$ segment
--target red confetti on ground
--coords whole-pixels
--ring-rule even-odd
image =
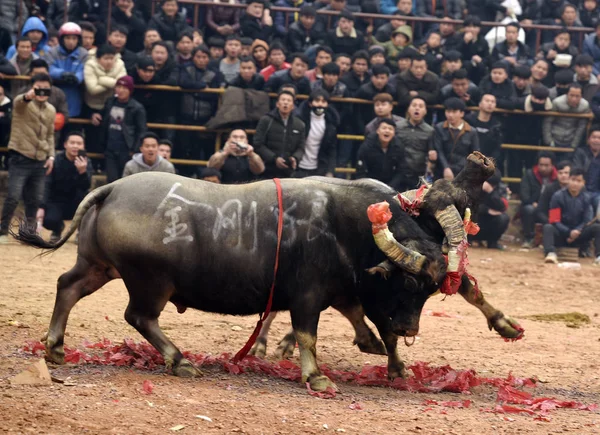
[[[548,412],[558,409],[570,409],[590,411],[598,410],[598,404],[587,405],[573,401],[564,401],[545,397],[535,398],[529,393],[516,387],[535,387],[535,381],[527,378],[517,378],[510,373],[506,379],[477,377],[475,370],[456,370],[449,366],[431,367],[427,362],[416,362],[408,368],[414,373],[407,379],[398,378],[391,382],[387,377],[387,368],[383,366],[364,366],[359,373],[329,369],[325,364],[320,367],[323,373],[335,382],[341,382],[367,386],[380,386],[413,392],[433,393],[448,392],[469,394],[472,388],[481,385],[489,385],[498,388],[498,405],[492,409],[482,409],[482,411],[502,414],[511,413],[522,413],[535,416],[536,420],[549,421]],[[136,343],[131,339],[126,339],[120,344],[113,344],[108,338],[96,343],[84,342],[84,348],[99,350],[101,354],[89,354],[79,349],[75,349],[65,346],[65,362],[133,367],[142,370],[153,370],[164,367],[164,358],[147,342]],[[273,363],[249,355],[237,364],[232,363],[232,356],[227,353],[216,356],[184,352],[184,357],[198,366],[220,366],[227,372],[234,374],[257,373],[297,382],[301,381],[301,369],[291,361],[285,360]],[[468,408],[471,404],[471,400],[438,402],[434,400],[426,400],[423,405],[437,405],[446,408]],[[23,347],[23,351],[42,357],[46,348],[40,341],[29,341]],[[335,398],[335,392],[332,388],[322,392],[313,391],[307,382],[307,390],[310,395],[322,398]],[[145,380],[141,389],[148,394],[152,393],[153,386],[151,381]],[[363,409],[360,404],[354,402],[355,409]],[[434,409],[428,406],[424,412]]]
[[[448,312],[442,311],[424,310],[422,314],[426,316],[438,317],[445,318],[452,318],[459,319],[463,318],[460,315],[447,313]]]
[[[327,389],[326,390],[322,392],[318,392],[311,389],[309,382],[306,382],[306,387],[309,395],[316,397],[318,397],[324,399],[328,399],[336,397],[336,393],[335,389],[331,387],[327,387]]]
[[[357,402],[354,402],[349,405],[349,409],[354,410],[363,410],[364,408],[364,407],[361,403]]]

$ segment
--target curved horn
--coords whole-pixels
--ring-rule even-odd
[[[400,244],[388,229],[387,222],[391,219],[392,215],[389,209],[389,204],[385,201],[380,203],[370,205],[367,211],[368,216],[373,226],[373,236],[376,244],[383,253],[395,264],[399,267],[411,273],[418,274],[422,269],[425,260],[425,256]]]

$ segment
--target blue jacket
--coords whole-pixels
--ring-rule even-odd
[[[43,36],[33,52],[42,57],[51,49],[47,44],[48,36],[48,32],[46,27],[40,19],[36,17],[31,17],[26,20],[21,32],[21,36],[25,36],[30,31],[34,30],[38,30],[42,32]],[[11,59],[16,52],[16,48],[13,44],[9,49],[6,56],[7,59]]]
[[[77,117],[81,114],[82,98],[81,85],[84,79],[83,73],[88,54],[86,48],[78,47],[69,54],[61,45],[53,48],[46,54],[45,59],[49,65],[49,70],[51,78],[55,81],[57,86],[63,90],[67,98],[70,117]],[[65,83],[62,77],[63,73],[73,73],[77,79],[77,84],[69,84]]]
[[[573,197],[566,187],[553,195],[550,202],[550,215],[554,209],[560,209],[560,222],[552,222],[561,234],[567,234],[573,230],[582,230],[585,225],[593,219],[593,213],[591,200],[584,190],[577,197]]]
[[[593,70],[593,74],[596,75],[600,74],[600,47],[596,41],[597,38],[595,33],[591,33],[585,37],[583,44],[583,54],[587,54],[591,56],[594,61]]]

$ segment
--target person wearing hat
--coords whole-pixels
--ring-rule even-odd
[[[384,42],[388,42],[391,38],[393,31],[401,26],[406,25],[407,21],[399,17],[397,18],[392,17],[392,19],[388,21],[384,24],[377,28],[374,37],[377,41]],[[396,16],[403,16],[403,12],[397,10],[391,15]],[[394,4],[394,8],[397,6]]]
[[[508,68],[505,62],[500,61],[493,64],[489,75],[482,80],[479,87],[482,94],[489,93],[496,97],[496,103],[498,108],[510,110],[514,109],[518,103],[515,88],[513,83],[508,77]]]
[[[568,91],[569,85],[574,82],[574,78],[573,71],[569,69],[562,69],[557,72],[554,76],[554,80],[555,86],[549,89],[549,96],[551,100],[553,100],[560,96],[565,95]]]
[[[407,109],[411,99],[418,96],[422,98],[428,105],[436,104],[438,100],[440,89],[440,83],[438,77],[427,69],[427,64],[424,56],[419,53],[413,57],[411,66],[409,70],[399,74],[397,81],[394,85],[397,91],[397,99],[400,110],[402,114]]]
[[[336,53],[354,53],[357,51],[365,49],[366,47],[365,41],[363,33],[355,28],[355,17],[350,11],[345,9],[341,12],[337,27],[331,30],[327,33],[326,44]]]
[[[250,48],[250,55],[253,59],[259,72],[270,64],[268,58],[270,49],[269,45],[264,41],[256,39],[258,40],[254,40]],[[285,61],[285,55],[284,58]]]
[[[507,63],[508,66],[513,68],[519,65],[530,65],[532,62],[532,57],[530,53],[529,47],[518,40],[518,34],[521,27],[517,21],[507,24],[505,32],[506,39],[502,42],[496,44],[493,49],[490,60],[492,64],[499,61],[503,61]]]
[[[325,38],[325,33],[318,29],[316,22],[316,8],[310,5],[305,4],[300,8],[298,20],[292,23],[289,27],[287,35],[287,45],[291,52],[305,52],[312,47],[323,43]]]
[[[411,48],[406,49],[401,51],[398,56],[396,60],[396,73],[390,77],[390,83],[397,83],[398,76],[402,73],[409,70],[412,64],[413,58],[419,54],[417,51]]]
[[[385,58],[389,64],[395,64],[398,56],[405,48],[409,47],[413,48],[412,43],[413,32],[411,27],[407,25],[403,25],[394,30],[391,36],[391,41],[383,42],[378,41],[373,38],[373,42],[383,47],[385,54]]]
[[[593,73],[593,61],[592,57],[586,54],[582,54],[575,58],[575,73],[573,81],[580,84],[583,89],[583,98],[589,102],[590,102],[598,90],[599,86],[599,82],[597,78]]]
[[[129,160],[130,154],[136,151],[139,146],[141,137],[146,131],[146,110],[138,101],[133,98],[134,82],[131,76],[127,75],[116,81],[115,94],[107,100],[101,113],[94,113],[91,118],[93,126],[100,127],[100,134],[103,140],[107,180],[108,183],[121,178],[125,165]]]
[[[457,98],[450,98],[444,102],[446,121],[436,124],[431,138],[432,144],[431,148],[437,151],[437,160],[434,174],[436,179],[443,179],[451,180],[463,169],[466,163],[467,156],[474,151],[480,151],[478,134],[464,119],[466,107],[465,103],[461,100]]]
[[[568,117],[550,116],[544,118],[543,125],[543,139],[544,145],[560,147],[570,147],[574,149],[581,145],[586,129],[588,119]],[[580,84],[576,83],[571,83],[568,88],[566,94],[558,97],[553,100],[553,106],[552,110],[561,113],[568,113],[581,114],[590,113],[590,104],[583,97],[583,90]]]

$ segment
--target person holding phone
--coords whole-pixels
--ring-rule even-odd
[[[31,228],[35,228],[36,222],[36,213],[43,198],[44,192],[44,178],[52,172],[54,164],[55,145],[54,138],[54,127],[56,111],[48,102],[52,87],[51,78],[46,74],[37,74],[32,77],[32,88],[25,93],[19,95],[14,99],[9,144],[9,176],[7,196],[3,206],[0,224],[0,243],[8,243],[8,231],[15,211],[21,198],[24,200],[27,223]]]
[[[230,134],[228,139],[223,148],[211,156],[208,163],[208,167],[220,170],[222,175],[221,179],[222,183],[227,184],[244,183],[256,180],[258,175],[264,172],[265,168],[264,162],[258,154],[254,152],[254,148],[249,144],[246,132],[241,129],[234,129]]]
[[[70,131],[66,136],[63,151],[56,154],[53,172],[46,178],[44,199],[37,213],[37,221],[42,223],[44,228],[52,231],[50,242],[58,241],[65,226],[63,221],[72,219],[78,206],[90,189],[92,173],[92,166],[85,149],[85,141],[83,133],[79,131]]]

